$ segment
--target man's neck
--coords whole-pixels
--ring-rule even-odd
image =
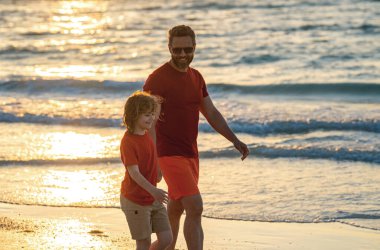
[[[185,69],[178,68],[175,64],[174,64],[172,60],[170,60],[169,63],[175,70],[182,72],[187,72],[188,68],[187,66]]]

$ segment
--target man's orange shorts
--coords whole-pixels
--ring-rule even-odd
[[[158,159],[160,168],[162,172],[164,178],[168,186],[168,192],[169,198],[173,200],[177,200],[183,197],[198,194],[200,193],[198,188],[199,170],[199,158],[188,158],[180,156],[165,156]]]

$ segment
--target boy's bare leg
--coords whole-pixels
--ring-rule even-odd
[[[156,233],[157,237],[157,240],[151,244],[149,250],[164,250],[168,249],[169,245],[171,244],[172,240],[173,239],[171,230],[167,230],[169,231],[165,231]]]
[[[149,250],[149,248],[151,244],[151,239],[149,236],[149,238],[142,240],[136,240],[136,250]]]
[[[201,219],[203,210],[203,203],[202,198],[200,194],[197,195],[194,195],[185,197],[181,199],[182,204],[186,212],[186,216],[184,224],[184,234],[187,246],[189,250],[203,250],[203,241],[204,237],[201,223]]]
[[[169,221],[171,225],[173,240],[171,244],[168,249],[170,250],[174,250],[175,248],[176,243],[178,235],[180,224],[180,220],[181,216],[183,213],[184,209],[180,200],[169,200],[167,207],[168,213]]]

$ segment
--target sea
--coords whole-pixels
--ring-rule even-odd
[[[141,89],[150,72],[170,59],[167,44],[167,30],[175,25],[184,24],[191,26],[197,34],[197,46],[192,66],[203,74],[212,100],[237,136],[248,145],[251,154],[243,162],[233,145],[211,128],[202,116],[199,123],[200,179],[199,184],[204,204],[204,216],[217,219],[293,223],[327,223],[336,222],[380,231],[380,1],[362,0],[187,0],[92,0],[74,1],[0,0],[0,203],[65,207],[119,208],[119,192],[125,169],[120,160],[119,145],[124,129],[121,124],[124,103],[129,94]],[[163,180],[158,186],[167,189]]]

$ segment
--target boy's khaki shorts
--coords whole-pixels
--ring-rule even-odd
[[[156,201],[152,205],[144,206],[135,203],[129,200],[122,195],[121,194],[120,199],[121,208],[125,215],[128,223],[129,228],[131,233],[132,239],[137,240],[142,240],[150,237],[153,232],[157,233],[158,232],[168,231],[171,230],[166,209],[163,205]]]

